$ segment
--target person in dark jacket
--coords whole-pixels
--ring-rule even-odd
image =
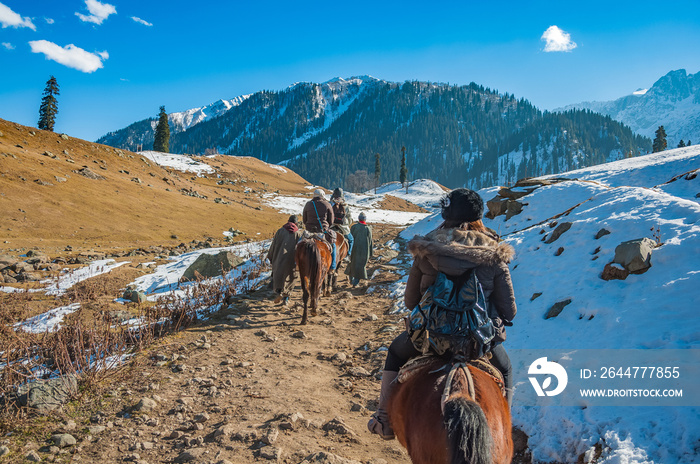
[[[366,224],[366,214],[360,213],[358,220],[359,222],[353,225],[351,229],[351,234],[356,242],[350,258],[350,263],[344,272],[349,275],[351,284],[353,287],[357,285],[361,279],[368,279],[366,267],[370,257],[373,255],[372,230],[370,226]]]
[[[492,349],[491,363],[503,373],[508,403],[512,401],[512,372],[509,357],[501,344],[505,339],[505,326],[515,317],[517,310],[508,264],[515,254],[511,245],[499,241],[496,234],[484,226],[481,220],[483,213],[483,200],[476,192],[466,189],[455,189],[442,200],[442,215],[444,222],[439,228],[423,237],[417,236],[409,242],[408,249],[415,258],[407,282],[404,299],[407,308],[412,309],[419,303],[423,295],[436,279],[439,271],[449,276],[460,275],[473,268],[489,303],[490,315],[496,329],[496,347]],[[368,423],[370,432],[379,434],[383,439],[392,439],[394,435],[385,410],[392,382],[396,379],[399,369],[411,358],[422,354],[413,345],[407,332],[403,332],[390,345],[384,368],[378,409]]]
[[[348,242],[348,258],[351,254],[353,248],[354,240],[353,236],[350,232],[350,226],[352,223],[352,219],[350,209],[346,203],[343,190],[340,188],[335,188],[331,197],[331,203],[333,210],[334,218],[333,227],[343,235]]]
[[[289,300],[289,296],[293,289],[296,276],[295,249],[297,243],[302,233],[297,224],[297,217],[293,215],[289,217],[288,222],[277,231],[273,239],[267,254],[267,258],[270,262],[272,267],[272,282],[274,291],[278,294],[274,303],[284,302],[285,306]]]
[[[303,223],[306,230],[313,233],[324,233],[326,240],[332,245],[332,260],[331,269],[336,269],[336,255],[337,251],[335,241],[335,232],[329,229],[334,222],[334,217],[332,205],[324,198],[324,192],[320,189],[315,189],[312,200],[306,204],[303,210]]]

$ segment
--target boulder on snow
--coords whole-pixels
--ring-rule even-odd
[[[651,266],[651,254],[656,245],[654,241],[645,237],[646,238],[637,239],[624,242],[617,246],[615,250],[615,257],[612,263],[617,263],[623,266],[629,273],[638,274],[646,272]]]
[[[612,280],[625,280],[629,275],[629,271],[624,268],[616,263],[607,263],[601,275],[602,279],[607,281]]]
[[[545,319],[553,318],[558,316],[566,306],[572,302],[571,298],[565,300],[557,302],[548,310],[545,316]]]
[[[544,242],[548,244],[552,243],[557,240],[560,236],[571,228],[572,224],[571,222],[565,222],[559,224],[554,230],[550,237]]]
[[[222,251],[215,255],[203,254],[199,256],[195,262],[190,265],[184,273],[180,281],[195,281],[202,278],[207,278],[222,275],[238,265],[242,264],[244,259],[230,252]]]

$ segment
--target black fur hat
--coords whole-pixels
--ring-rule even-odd
[[[298,219],[296,215],[291,215],[288,220],[288,222],[298,224]]]
[[[451,191],[441,200],[442,214],[444,220],[457,223],[472,222],[482,219],[484,208],[483,199],[474,191],[464,188],[460,188]]]

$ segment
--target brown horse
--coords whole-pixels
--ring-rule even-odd
[[[439,370],[446,362],[437,358],[404,382],[395,385],[388,406],[390,421],[397,439],[407,450],[414,464],[506,464],[511,462],[513,451],[510,411],[497,383],[486,373],[472,366],[467,366],[473,379],[474,398],[470,397],[467,378],[462,368],[456,370],[449,389],[445,390],[448,370]],[[444,403],[442,396],[445,392],[449,393]],[[441,410],[444,404],[444,414]]]
[[[338,273],[343,261],[348,254],[349,246],[347,241],[340,232],[336,230],[336,265],[335,269],[330,269],[325,287],[324,296],[330,296],[331,291],[335,290],[337,286]]]
[[[299,272],[302,287],[304,308],[301,324],[303,325],[307,323],[308,315],[309,298],[311,298],[311,316],[317,315],[317,309],[318,303],[326,277],[332,262],[331,248],[327,241],[315,238],[304,238],[297,243],[295,251],[295,259]]]

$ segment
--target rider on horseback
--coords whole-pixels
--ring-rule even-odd
[[[348,258],[351,254],[353,245],[353,237],[350,231],[350,225],[352,221],[350,210],[345,201],[343,190],[338,187],[333,192],[331,199],[332,209],[333,207],[334,221],[332,227],[341,233],[348,242]]]
[[[494,341],[499,342],[492,350],[491,362],[503,375],[509,405],[512,397],[512,380],[510,360],[500,342],[505,341],[505,325],[509,325],[517,311],[511,279],[507,264],[515,253],[510,245],[498,241],[498,236],[482,224],[483,200],[476,192],[466,189],[456,189],[449,193],[442,203],[443,224],[425,236],[415,236],[407,246],[415,259],[407,281],[404,299],[407,308],[412,309],[419,304],[423,295],[435,281],[439,272],[452,276],[458,276],[473,268],[489,305],[489,313],[496,330]],[[390,345],[382,377],[381,391],[377,410],[368,423],[369,430],[385,439],[393,439],[394,435],[386,410],[391,388],[400,368],[410,359],[422,353],[414,347],[408,332],[404,331]]]
[[[328,229],[334,222],[334,216],[333,209],[330,203],[324,199],[324,192],[320,189],[315,189],[312,200],[307,202],[303,210],[303,223],[306,230],[312,233],[323,233],[325,237],[332,249],[332,259],[331,270],[335,270],[336,266],[336,256],[335,231]]]

